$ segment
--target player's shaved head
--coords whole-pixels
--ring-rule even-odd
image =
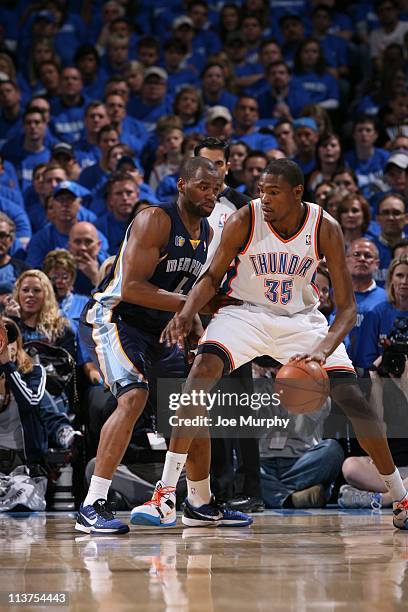
[[[291,160],[286,158],[272,160],[262,173],[268,175],[279,176],[292,187],[300,185],[304,186],[304,176],[302,171],[298,164]]]
[[[180,176],[184,181],[188,181],[197,177],[200,172],[205,171],[211,174],[218,176],[217,168],[209,159],[202,157],[194,157],[190,158],[183,163],[180,172]]]

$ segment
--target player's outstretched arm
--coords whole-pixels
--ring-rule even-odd
[[[232,301],[236,304],[241,302],[225,296],[217,296],[218,289],[231,263],[247,242],[251,227],[251,217],[250,208],[246,206],[230,216],[224,227],[220,243],[209,268],[193,288],[181,310],[172,318],[162,333],[161,341],[170,345],[176,343],[182,346],[185,338],[190,332],[194,316],[198,313],[212,313],[221,307],[227,305]]]
[[[176,312],[181,309],[186,297],[181,294],[169,292],[150,283],[149,280],[153,275],[168,242],[171,229],[171,221],[168,215],[158,207],[152,207],[142,211],[135,217],[124,253],[123,264],[122,299],[127,302],[150,308],[171,312]]]
[[[340,226],[336,220],[324,213],[320,234],[320,250],[326,259],[334,293],[334,299],[336,306],[336,315],[327,335],[309,355],[296,355],[295,359],[315,360],[323,364],[328,356],[336,349],[355,324],[356,318],[356,304],[350,276],[346,264],[344,239]]]

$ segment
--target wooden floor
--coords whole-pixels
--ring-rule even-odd
[[[179,612],[196,611],[287,611],[380,611],[408,610],[408,532],[397,532],[392,528],[390,512],[328,510],[271,512],[256,516],[252,528],[184,529],[180,526],[164,529],[135,527],[125,536],[96,538],[73,531],[73,515],[62,513],[0,515],[0,574],[1,610],[59,610],[117,612],[130,610]],[[12,592],[69,591],[69,607],[12,607],[6,603],[7,593]]]

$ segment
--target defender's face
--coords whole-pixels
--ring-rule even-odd
[[[180,178],[179,185],[179,189],[185,196],[185,203],[187,211],[200,217],[206,217],[210,216],[215,206],[216,200],[221,187],[221,183],[217,172],[213,173],[207,170],[199,169],[195,177],[185,181]]]
[[[262,208],[265,222],[274,223],[284,220],[293,210],[295,206],[300,203],[303,192],[303,185],[293,187],[280,176],[276,175],[263,174],[260,179],[259,184],[259,189]]]

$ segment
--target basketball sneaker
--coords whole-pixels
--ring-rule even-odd
[[[350,485],[344,485],[340,487],[338,500],[338,504],[341,508],[348,509],[357,509],[370,508],[374,510],[379,510],[382,506],[382,494],[378,492],[371,492],[358,489]]]
[[[129,526],[114,518],[114,514],[108,501],[103,499],[98,499],[91,505],[84,506],[82,503],[80,509],[77,515],[77,520],[75,525],[75,529],[93,535],[118,534],[124,534],[129,532]]]
[[[134,507],[131,512],[130,522],[134,525],[157,526],[172,526],[176,524],[176,500],[175,487],[167,486],[161,481],[157,482],[152,499],[139,506]]]
[[[251,525],[253,521],[248,515],[238,511],[235,511],[225,506],[218,507],[212,497],[209,504],[205,504],[199,507],[195,507],[191,505],[187,498],[185,501],[182,522],[185,526],[192,527],[214,526],[215,527],[241,527]]]
[[[401,501],[393,503],[393,523],[394,527],[404,530],[408,530],[408,495],[401,500]]]

